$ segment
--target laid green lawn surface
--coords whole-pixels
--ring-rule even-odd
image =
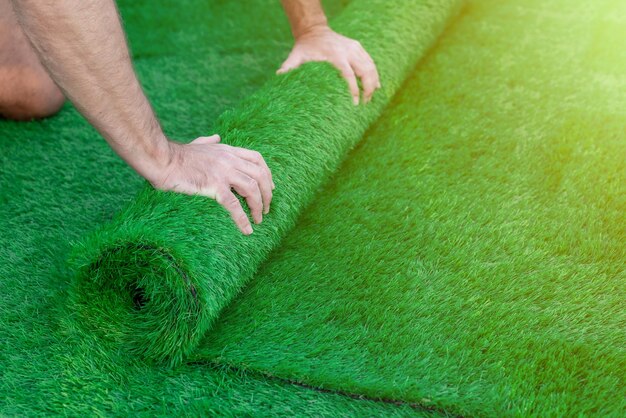
[[[624,165],[626,111],[620,93],[626,86],[626,63],[615,43],[623,38],[626,7],[619,2],[475,0],[422,64],[387,111],[308,208],[248,286],[223,313],[188,361],[173,369],[128,358],[127,353],[100,349],[97,333],[76,338],[67,307],[71,269],[65,264],[72,242],[81,242],[88,232],[109,221],[141,189],[141,182],[69,106],[54,119],[22,125],[0,120],[0,260],[0,394],[0,414],[51,412],[136,414],[193,414],[228,411],[233,415],[401,415],[433,412],[473,415],[622,415],[625,407],[624,259],[626,169]],[[168,134],[183,141],[204,134],[220,113],[260,88],[289,50],[289,32],[277,4],[260,0],[241,9],[233,2],[190,2],[188,10],[177,2],[122,4],[131,40],[138,70]],[[345,394],[405,402],[400,405],[353,399]],[[335,2],[330,11],[339,13],[342,3]],[[343,393],[321,393],[310,386]]]
[[[626,60],[618,45],[625,33],[626,5],[619,1],[484,1],[473,2],[403,89],[391,107],[352,154],[239,298],[224,312],[215,328],[206,336],[201,357],[331,389],[429,405],[462,415],[623,416],[626,411],[626,267],[626,110],[623,97],[626,80]]]
[[[71,244],[110,219],[142,188],[142,180],[127,167],[68,104],[57,117],[26,124],[0,120],[0,385],[0,415],[68,414],[81,416],[96,414],[137,415],[209,415],[216,413],[239,416],[260,415],[401,416],[422,414],[414,408],[350,398],[342,395],[324,393],[251,373],[198,364],[183,365],[176,369],[141,364],[115,371],[112,363],[92,354],[86,343],[71,341],[63,323],[67,318],[67,291],[72,273],[66,265]],[[290,50],[291,40],[287,22],[278,3],[270,1],[246,2],[245,9],[233,2],[188,1],[124,2],[120,4],[141,78],[169,136],[185,141],[208,133],[218,115],[258,89],[273,73]],[[343,1],[325,2],[331,17],[342,9]]]

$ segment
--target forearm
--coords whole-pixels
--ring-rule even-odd
[[[115,3],[111,0],[12,0],[21,25],[50,75],[76,107],[102,135],[116,152],[136,170],[146,178],[160,164],[166,164],[168,143],[134,72]]]
[[[322,26],[327,26],[327,19],[325,15],[321,4],[319,0],[281,0],[281,2],[289,20],[294,37],[297,38],[308,31],[312,28]]]

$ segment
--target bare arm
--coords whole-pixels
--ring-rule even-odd
[[[219,144],[219,136],[201,137],[187,145],[175,143],[166,138],[134,72],[117,9],[113,0],[11,0],[21,25],[50,75],[76,107],[126,162],[157,188],[191,194],[201,194],[215,199],[229,211],[242,232],[252,233],[250,224],[231,188],[246,198],[257,224],[269,209],[273,185],[269,169],[260,155],[252,151]]]
[[[363,90],[363,99],[365,103],[369,102],[375,90],[380,87],[379,75],[372,59],[359,42],[345,37],[331,30],[319,0],[281,0],[283,6],[288,17],[295,40],[295,44],[289,56],[278,71],[279,74],[292,70],[307,62],[314,61],[326,61],[334,65],[341,73],[348,84],[355,105],[359,103],[360,94],[357,77],[361,79]]]
[[[124,35],[115,5],[112,1],[32,0],[14,0],[13,4],[23,28],[51,76],[77,108],[104,137],[119,155],[144,177],[168,162],[168,143],[134,73]]]
[[[294,38],[297,38],[314,28],[327,27],[328,23],[321,4],[319,0],[281,0],[282,5],[289,20]]]

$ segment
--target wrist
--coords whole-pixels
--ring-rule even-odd
[[[164,135],[160,135],[152,141],[152,146],[141,155],[133,166],[137,172],[155,187],[161,184],[167,176],[167,174],[174,162],[177,148],[177,144],[169,140]]]
[[[293,28],[292,31],[295,40],[317,33],[330,31],[331,30],[328,24],[327,20],[325,16],[324,16],[315,21],[304,23]]]

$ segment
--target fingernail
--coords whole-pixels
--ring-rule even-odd
[[[270,209],[270,208],[269,204],[265,210],[264,209],[264,214],[268,214]]]
[[[355,106],[359,104],[359,98],[355,96],[354,98],[353,96],[353,103]]]
[[[253,230],[251,226],[249,224],[245,229],[245,234],[248,235],[252,234],[253,232]]]

